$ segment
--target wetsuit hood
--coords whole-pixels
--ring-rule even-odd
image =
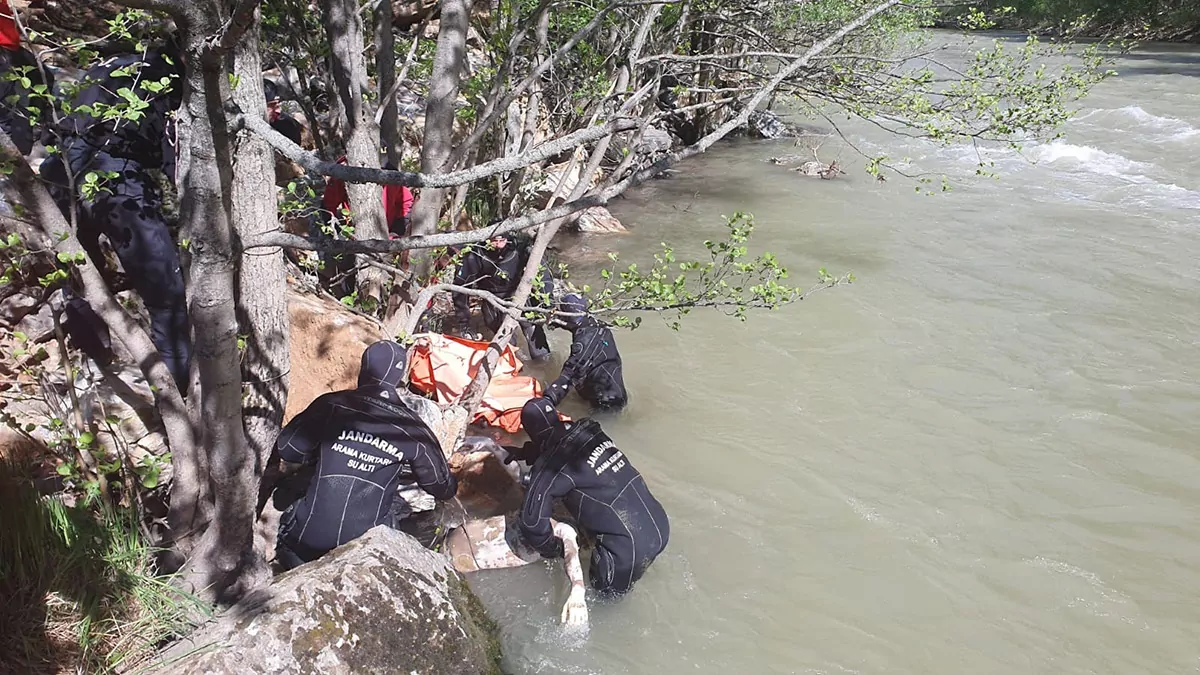
[[[549,399],[542,397],[531,399],[523,406],[521,414],[522,427],[538,446],[542,446],[551,436],[553,431],[559,424],[559,418],[557,409]]]
[[[363,352],[358,382],[359,387],[384,385],[393,388],[399,388],[407,371],[407,351],[402,345],[390,340],[381,340],[371,345]]]
[[[587,301],[580,295],[575,293],[571,293],[564,296],[560,302],[560,311],[576,315],[562,317],[565,324],[572,330],[582,324],[586,317],[587,307]]]

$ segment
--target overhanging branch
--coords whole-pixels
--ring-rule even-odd
[[[617,133],[637,128],[638,120],[628,117],[615,118],[604,124],[583,129],[542,144],[520,155],[498,159],[466,169],[443,174],[427,174],[349,166],[322,160],[314,153],[305,150],[275,130],[261,117],[234,111],[230,118],[236,129],[248,129],[261,137],[284,156],[308,170],[321,175],[337,178],[349,183],[373,183],[414,187],[438,188],[457,187],[532,165],[577,147]]]

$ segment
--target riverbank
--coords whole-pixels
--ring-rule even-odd
[[[1192,23],[1156,26],[1147,26],[1136,21],[1122,22],[1095,22],[1076,27],[1069,34],[1070,39],[1095,40],[1134,40],[1140,42],[1158,42],[1184,44],[1200,44],[1200,9]],[[1011,17],[999,20],[989,30],[1016,31],[1032,34],[1041,38],[1061,38],[1068,37],[1062,21],[1048,18]],[[944,19],[933,23],[932,28],[948,30],[962,30],[962,26],[956,19]]]

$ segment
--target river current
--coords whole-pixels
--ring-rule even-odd
[[[920,675],[1200,673],[1200,217],[1200,50],[1151,45],[1117,61],[1117,75],[1098,86],[1056,142],[988,152],[1000,179],[975,177],[976,151],[890,136],[863,122],[845,125],[846,138],[868,153],[908,158],[912,167],[949,175],[953,190],[926,197],[901,177],[876,183],[847,144],[831,138],[819,148],[822,160],[838,159],[848,174],[830,181],[801,176],[767,159],[797,152],[790,141],[724,143],[612,206],[632,233],[573,241],[576,257],[615,249],[625,261],[645,261],[660,242],[671,242],[683,257],[702,253],[701,241],[723,236],[722,214],[752,211],[758,224],[750,248],[775,252],[799,284],[816,280],[816,269],[855,273],[858,281],[742,323],[709,311],[694,313],[676,333],[651,316],[638,331],[618,334],[633,402],[625,413],[602,421],[671,515],[671,545],[630,595],[618,604],[593,603],[591,633],[585,641],[564,636],[557,627],[562,574],[549,564],[478,574],[471,582],[501,625],[507,666],[518,673],[887,673]],[[576,277],[594,275],[597,264],[582,263]],[[569,338],[554,336],[560,360]]]

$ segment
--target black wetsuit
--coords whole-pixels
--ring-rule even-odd
[[[554,500],[561,498],[580,528],[597,542],[590,566],[590,583],[596,590],[616,594],[627,592],[668,544],[669,532],[668,518],[663,508],[650,492],[641,475],[594,420],[585,419],[575,423],[556,423],[541,445],[541,453],[531,469],[528,489],[520,516],[519,529],[524,540],[546,557],[562,557],[563,541],[553,534],[551,517]]]
[[[282,460],[303,465],[316,462],[316,471],[305,496],[287,510],[280,522],[277,558],[286,569],[313,560],[381,524],[392,525],[392,507],[404,464],[410,465],[420,487],[438,499],[451,499],[458,488],[432,430],[401,402],[395,388],[387,385],[365,385],[355,389],[322,395],[284,428],[276,444]]]
[[[612,331],[592,317],[584,316],[572,330],[573,336],[570,355],[564,364],[560,376],[548,387],[545,396],[557,405],[566,395],[570,387],[574,387],[584,399],[600,409],[618,409],[624,407],[628,399],[622,375],[622,363]]]
[[[32,87],[44,84],[47,91],[52,91],[54,80],[48,69],[44,72],[38,66],[35,56],[25,48],[12,49],[0,49],[0,125],[23,155],[29,154],[40,131],[50,119],[49,105],[43,96],[30,97]],[[22,78],[27,78],[31,86],[26,87]],[[30,111],[30,106],[39,111],[35,114]],[[14,77],[7,77],[10,72]]]
[[[40,171],[60,207],[69,220],[71,202],[78,204],[79,240],[96,265],[104,264],[98,238],[101,233],[108,238],[132,284],[144,302],[150,316],[152,340],[180,388],[186,390],[191,348],[185,289],[178,250],[162,214],[162,199],[158,185],[148,170],[158,168],[173,182],[175,175],[174,129],[171,114],[179,105],[181,81],[173,80],[170,92],[152,96],[134,82],[157,82],[177,70],[161,56],[148,56],[136,73],[113,73],[144,61],[140,55],[127,55],[108,60],[87,72],[74,105],[117,104],[122,100],[115,92],[124,87],[136,87],[142,96],[151,96],[141,119],[106,122],[80,111],[62,120],[57,129],[60,151],[43,162]],[[83,196],[80,187],[89,171],[117,173],[90,201]],[[76,186],[75,194],[70,193],[66,168],[69,164]]]
[[[511,299],[519,284],[527,259],[524,251],[511,242],[502,249],[488,249],[482,246],[475,246],[465,255],[455,275],[455,284],[489,292],[503,299]],[[535,359],[544,358],[550,354],[549,343],[543,326],[522,321],[521,326],[530,348],[530,356]],[[485,323],[493,332],[499,328],[505,316],[490,303],[482,302],[481,307]],[[462,294],[454,294],[454,304],[458,321],[464,328],[469,325],[470,312],[469,307],[470,297]],[[548,273],[542,270],[542,293],[548,298],[553,292],[553,281]]]

